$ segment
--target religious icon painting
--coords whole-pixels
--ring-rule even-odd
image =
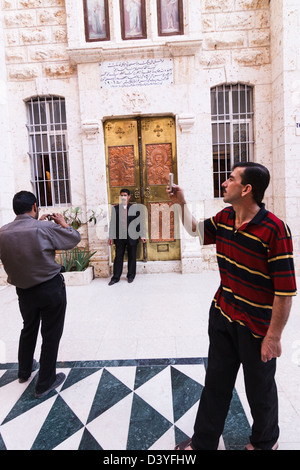
[[[180,35],[184,34],[183,17],[183,5],[182,0],[157,0],[158,31],[159,36]]]
[[[109,40],[110,38],[109,17],[108,0],[84,0],[84,10],[85,30],[86,42],[92,42]]]
[[[142,39],[147,37],[146,18],[146,11],[145,0],[120,0],[121,25],[122,37],[123,40]]]

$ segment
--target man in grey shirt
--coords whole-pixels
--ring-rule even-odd
[[[20,310],[23,320],[23,328],[20,335],[18,356],[19,366],[18,376],[21,383],[27,381],[36,364],[33,358],[35,349],[40,322],[41,322],[42,345],[40,359],[40,368],[35,389],[35,398],[42,398],[64,381],[65,377],[63,373],[56,374],[56,363],[59,344],[63,329],[66,307],[66,291],[63,277],[60,273],[61,267],[55,260],[55,251],[71,249],[79,243],[81,238],[79,233],[67,224],[61,214],[51,214],[51,221],[47,220],[48,216],[44,215],[38,220],[37,198],[31,193],[26,191],[21,191],[14,196],[13,207],[16,217],[14,221],[0,228],[0,257],[8,277],[8,282],[16,287]]]

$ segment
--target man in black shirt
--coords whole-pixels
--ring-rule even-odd
[[[112,214],[109,233],[109,240],[108,242],[110,246],[115,242],[116,250],[113,271],[113,276],[108,285],[113,285],[119,281],[122,273],[125,250],[127,246],[128,260],[128,272],[127,277],[129,283],[133,282],[136,274],[136,255],[138,242],[140,237],[140,233],[142,234],[141,239],[143,243],[146,243],[145,233],[144,220],[139,221],[139,224],[135,225],[136,220],[141,216],[141,205],[134,205],[129,203],[131,195],[129,189],[122,189],[120,192],[120,203],[112,208]]]

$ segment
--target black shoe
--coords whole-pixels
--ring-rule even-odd
[[[35,398],[43,398],[53,390],[62,384],[66,377],[67,376],[63,373],[59,373],[56,375],[56,379],[52,385],[46,391],[38,393],[39,392],[35,392]]]
[[[120,281],[113,279],[112,278],[108,285],[110,286],[116,284],[114,283],[118,283]]]
[[[134,278],[128,278],[128,283],[132,283],[134,280]]]
[[[36,360],[34,358],[32,365],[32,367],[31,372],[35,371],[38,367],[38,364]],[[29,376],[25,378],[26,377],[18,377],[19,383],[23,383],[27,382],[27,381],[29,378],[31,374]]]

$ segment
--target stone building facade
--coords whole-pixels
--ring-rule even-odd
[[[97,225],[89,224],[82,228],[82,243],[97,252],[93,262],[97,277],[109,277],[112,255],[107,244],[107,227],[110,203],[116,202],[117,191],[124,185],[130,186],[134,200],[156,210],[167,201],[165,190],[167,172],[173,171],[176,181],[185,189],[186,197],[198,217],[209,217],[224,206],[218,188],[236,159],[252,160],[265,164],[270,170],[272,179],[265,198],[266,206],[287,222],[293,233],[297,273],[300,265],[300,151],[300,54],[297,45],[300,35],[300,5],[298,0],[184,0],[174,3],[173,11],[167,11],[168,2],[153,0],[137,1],[139,22],[134,25],[127,9],[128,0],[89,1],[77,0],[2,0],[0,34],[0,134],[2,142],[0,156],[0,226],[12,219],[11,200],[15,192],[24,189],[38,192],[41,211],[64,211],[70,207],[80,207],[82,219],[87,219],[92,210],[98,215]],[[138,272],[197,272],[216,268],[213,248],[201,248],[198,242],[181,233],[179,241],[174,241],[174,233],[164,236],[149,237],[145,253],[140,254]],[[150,176],[161,157],[164,167],[160,181]]]

